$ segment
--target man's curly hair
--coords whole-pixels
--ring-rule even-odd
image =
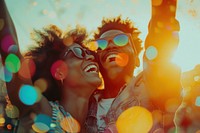
[[[38,45],[35,47],[30,48],[29,50],[30,51],[25,54],[25,58],[30,58],[31,60],[32,58],[35,63],[36,67],[36,71],[32,78],[33,83],[37,80],[41,78],[44,78],[47,82],[48,86],[46,91],[42,94],[47,97],[47,99],[52,101],[59,100],[60,100],[61,96],[61,92],[59,83],[56,79],[55,80],[51,74],[51,67],[54,62],[58,60],[62,59],[61,54],[66,51],[67,46],[68,45],[64,44],[64,39],[68,37],[74,38],[72,43],[76,43],[84,47],[84,45],[82,45],[84,40],[87,36],[86,31],[85,29],[81,27],[76,28],[65,33],[61,31],[58,27],[54,25],[51,25],[47,27],[40,31],[38,30],[34,30],[33,37],[34,42]]]
[[[111,30],[118,30],[122,31],[126,33],[130,33],[132,36],[136,50],[137,50],[137,54],[141,53],[142,47],[141,45],[142,41],[139,37],[140,32],[141,33],[138,29],[139,28],[134,27],[133,22],[128,18],[127,17],[124,21],[121,17],[122,16],[117,16],[119,17],[111,18],[104,18],[102,21],[102,25],[100,27],[99,26],[97,31],[94,35],[94,39],[96,39],[100,38],[101,35],[105,32]]]

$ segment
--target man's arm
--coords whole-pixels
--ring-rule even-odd
[[[179,101],[180,95],[180,91],[181,87],[180,82],[180,75],[181,73],[180,68],[171,62],[173,56],[178,46],[179,40],[178,33],[180,29],[179,24],[175,17],[176,13],[176,8],[177,0],[163,0],[161,4],[155,4],[153,0],[152,1],[152,14],[151,19],[149,23],[148,30],[148,34],[145,41],[145,53],[143,57],[144,61],[144,71],[146,83],[147,87],[148,85],[148,90],[151,95],[152,100],[154,100],[157,105],[164,109],[165,108],[165,104],[168,99],[175,98]]]

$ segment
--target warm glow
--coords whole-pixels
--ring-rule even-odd
[[[53,3],[54,8],[46,1],[41,1],[34,5],[30,2],[24,1],[16,6],[11,0],[6,0],[8,6],[15,23],[19,39],[21,51],[24,52],[28,49],[28,44],[33,44],[30,41],[30,33],[33,28],[40,29],[45,26],[49,24],[53,24],[58,25],[61,29],[65,29],[70,24],[72,28],[77,24],[84,25],[90,33],[95,30],[99,26],[101,21],[103,17],[107,17],[116,16],[122,14],[123,18],[129,17],[134,22],[141,32],[140,36],[144,43],[147,32],[148,22],[150,18],[151,9],[150,6],[151,0],[143,1],[136,0],[124,1],[120,1],[116,2],[115,0],[105,1],[90,1],[91,5],[97,5],[97,8],[91,8],[94,6],[87,6],[87,10],[82,10],[86,2],[83,1],[76,5],[75,1],[57,1]],[[200,63],[200,53],[199,51],[200,47],[199,43],[200,41],[199,37],[200,33],[200,7],[199,9],[200,1],[198,0],[178,0],[176,17],[180,24],[181,29],[179,33],[180,39],[180,44],[176,53],[175,54],[173,61],[181,67],[183,71],[191,70],[196,64]],[[152,4],[156,6],[161,4],[162,0],[152,0]],[[0,19],[0,23],[3,27],[4,22]],[[98,8],[104,8],[98,13]],[[67,38],[64,43],[70,42]],[[174,7],[170,7],[170,10],[174,10]],[[161,22],[157,25],[162,27]],[[67,9],[63,10],[54,10],[57,9]],[[141,67],[138,69],[142,69],[142,65]],[[28,18],[30,19],[23,19]],[[37,21],[37,23],[34,22]]]
[[[119,133],[148,133],[148,132],[151,128],[153,124],[153,120],[152,115],[148,110],[142,107],[138,106],[134,106],[124,111],[118,118],[116,123],[117,129]]]
[[[67,132],[80,132],[80,125],[77,120],[71,117],[66,117],[60,122],[60,126],[63,127],[61,128]]]
[[[96,89],[100,90],[103,90],[105,88],[104,85],[104,81],[101,73],[99,71],[99,77],[100,77],[102,81],[101,85]]]
[[[5,118],[0,116],[0,125],[4,124],[5,122]]]
[[[152,0],[152,5],[157,6],[159,6],[162,2],[164,0]]]
[[[200,64],[200,36],[199,38],[200,32],[200,8],[199,10],[200,1],[198,0],[192,0],[190,1],[184,0],[178,2],[177,19],[179,20],[180,24],[180,34],[179,32],[180,38],[180,44],[178,49],[173,60],[173,62],[174,62],[179,65],[182,69],[182,71],[187,71],[193,69],[196,64]]]
[[[129,56],[127,54],[123,53],[119,53],[117,56],[115,62],[116,60],[116,64],[123,67],[126,66],[129,60]]]
[[[86,45],[90,50],[95,51],[98,49],[98,45],[96,41],[92,41],[86,44]]]

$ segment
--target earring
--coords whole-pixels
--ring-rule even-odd
[[[60,80],[63,85],[64,75],[59,69],[57,69],[55,74],[55,78],[58,80]]]
[[[63,73],[59,72],[59,77],[62,84],[63,86]]]

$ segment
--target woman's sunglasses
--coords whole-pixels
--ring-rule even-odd
[[[72,52],[77,58],[81,59],[85,59],[86,57],[86,53],[87,55],[91,55],[95,56],[94,52],[84,48],[75,46],[74,47],[72,46],[70,47],[69,47],[67,51],[64,53],[63,58],[66,57],[69,52],[72,51]]]
[[[95,41],[95,42],[98,46],[98,50],[102,50],[106,49],[110,41],[112,41],[116,46],[120,46],[121,47],[127,45],[129,43],[129,39],[130,35],[128,34],[117,34],[116,36],[112,37],[101,38],[96,40]]]

